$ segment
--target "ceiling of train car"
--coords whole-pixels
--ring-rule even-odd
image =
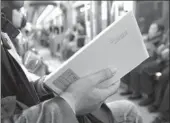
[[[33,23],[31,24],[35,24],[39,22],[39,23],[43,21],[44,21],[45,17],[47,17],[47,15],[48,15],[53,11],[55,10],[57,5],[61,4],[63,4],[59,6],[62,6],[61,8],[62,9],[66,7],[63,7],[64,6],[66,5],[65,2],[61,1],[25,1],[25,5],[24,6],[27,10],[27,16],[28,22]]]

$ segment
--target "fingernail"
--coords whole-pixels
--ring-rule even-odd
[[[110,69],[112,73],[112,75],[115,75],[117,71],[117,68],[110,68]]]

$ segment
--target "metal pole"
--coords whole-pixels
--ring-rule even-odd
[[[102,29],[101,28],[102,23],[101,20],[101,1],[96,1],[96,35],[100,33]]]

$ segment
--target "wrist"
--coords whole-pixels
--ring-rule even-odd
[[[60,97],[62,97],[69,105],[75,114],[76,114],[75,107],[75,101],[73,97],[70,93],[65,92],[61,94]]]

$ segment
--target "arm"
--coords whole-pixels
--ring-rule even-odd
[[[148,35],[146,34],[143,35],[143,40],[146,41],[148,40]]]
[[[160,55],[162,51],[166,48],[164,44],[161,44],[157,49],[156,51],[158,55]]]
[[[2,123],[6,123],[6,121],[14,123],[78,123],[76,117],[74,113],[70,107],[64,99],[59,97],[57,97],[50,100],[44,101],[44,102],[29,108],[23,111],[22,114],[12,116],[11,118],[7,117],[6,119],[1,119]]]
[[[51,94],[53,93],[51,92],[45,87],[43,82],[45,78],[45,76],[44,76],[40,78],[36,81],[35,82],[31,82],[34,86],[36,91],[40,98],[46,95]]]
[[[163,69],[162,73],[161,71],[162,75],[159,79],[160,82],[163,83],[164,83],[164,82],[169,80],[169,68],[168,67],[164,69]]]
[[[156,40],[152,40],[151,43],[154,44],[160,41],[160,39],[154,39]]]

